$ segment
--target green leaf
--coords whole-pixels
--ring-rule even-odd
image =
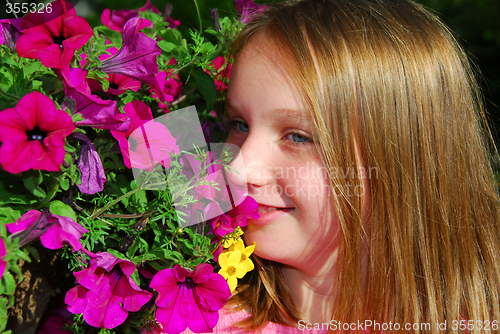
[[[109,27],[105,26],[98,26],[94,29],[96,30],[104,35],[109,38],[109,39],[117,49],[120,49],[122,45],[122,35],[120,32],[112,30]]]
[[[211,43],[210,42],[206,42],[201,45],[200,50],[202,53],[207,54],[215,50],[215,46]]]
[[[132,275],[130,276],[139,287],[140,283],[139,273],[137,269],[131,274]]]
[[[60,185],[63,190],[66,191],[69,189],[69,179],[65,177],[60,180]]]
[[[119,259],[123,259],[128,260],[126,256],[120,252],[116,250],[112,249],[107,249],[107,252],[111,254]]]
[[[166,41],[172,43],[178,46],[182,45],[182,35],[177,29],[173,29],[169,28],[160,36]]]
[[[178,61],[182,63],[183,62],[190,59],[191,57],[186,47],[182,46],[177,46],[172,52],[173,57]]]
[[[36,61],[24,67],[23,68],[24,76],[27,77],[28,77],[35,72],[36,72],[45,68],[44,67],[39,61]]]
[[[192,72],[199,85],[200,92],[204,97],[206,101],[207,106],[207,110],[212,110],[216,100],[216,89],[214,81],[208,74],[198,69]]]
[[[50,206],[49,208],[51,213],[57,215],[71,218],[75,221],[77,220],[76,217],[74,210],[69,206],[58,200],[57,200],[50,202]]]
[[[26,188],[29,191],[34,195],[38,197],[43,198],[46,196],[46,192],[38,186],[43,182],[43,177],[41,171],[37,170],[28,170],[30,171],[23,172],[23,182]]]
[[[5,294],[6,294],[10,295],[14,293],[16,287],[16,283],[14,278],[10,272],[9,271],[5,271],[3,276],[2,279],[2,284],[4,285],[5,289]]]
[[[0,298],[0,332],[4,330],[5,329],[8,317],[7,310],[7,303],[8,303],[7,299],[3,298]],[[5,334],[9,333],[11,332],[10,330],[2,333]]]
[[[167,53],[169,53],[174,50],[177,46],[173,43],[162,40],[160,41],[158,41],[158,45],[161,49]]]
[[[28,197],[19,190],[16,191],[16,186],[19,186],[14,184],[10,185],[6,185],[4,180],[0,180],[0,205],[11,204],[28,204],[29,202]]]
[[[75,123],[79,121],[83,121],[86,119],[79,113],[75,113],[72,117],[72,121]]]

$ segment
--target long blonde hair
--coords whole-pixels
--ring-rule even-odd
[[[412,328],[412,332],[438,333],[437,324],[447,322],[447,332],[454,332],[453,320],[500,320],[500,255],[499,200],[490,157],[494,146],[488,133],[481,98],[469,61],[451,33],[436,16],[417,3],[404,0],[302,0],[275,4],[245,27],[234,46],[234,55],[258,34],[274,45],[297,88],[312,118],[317,146],[327,171],[351,167],[375,170],[376,174],[367,178],[370,202],[366,205],[360,196],[350,196],[339,190],[366,184],[362,173],[329,173],[335,206],[340,220],[340,247],[332,318],[342,323],[368,319],[380,322],[431,324],[430,328]],[[293,325],[298,319],[292,299],[281,275],[280,264],[260,259],[257,273],[238,289],[231,303],[252,312],[244,325],[256,329],[271,321]],[[355,140],[361,149],[362,167],[355,153]]]

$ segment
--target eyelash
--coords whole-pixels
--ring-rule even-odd
[[[305,141],[301,142],[297,142],[289,139],[288,141],[293,145],[302,145],[309,144],[313,143],[313,139],[301,133],[294,131],[290,131],[285,137],[296,135],[301,137],[305,139]],[[245,122],[237,120],[228,120],[225,124],[226,128],[230,131],[234,129],[235,130],[241,132],[245,132],[243,131],[242,131],[237,127],[241,124],[246,124]]]

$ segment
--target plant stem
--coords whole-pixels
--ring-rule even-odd
[[[114,205],[118,203],[124,199],[132,195],[142,189],[138,187],[126,193],[119,197],[115,200],[109,203],[100,209],[95,212],[90,218],[90,219],[94,219],[100,215],[105,211]]]
[[[12,100],[19,101],[19,97],[16,96],[6,92],[0,87],[0,94],[1,94],[8,98]]]
[[[45,198],[38,202],[32,205],[32,209],[38,209],[47,206],[59,189],[60,185],[59,181],[55,178],[54,178],[51,185]]]
[[[200,28],[200,33],[202,33],[202,21],[199,8],[197,0],[192,0],[194,1],[197,12]]]

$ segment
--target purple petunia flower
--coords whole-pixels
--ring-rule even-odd
[[[44,66],[53,68],[62,69],[69,65],[74,55],[76,50],[80,49],[93,35],[93,31],[88,23],[84,18],[77,16],[72,4],[66,1],[55,1],[51,3],[52,9],[50,13],[47,11],[43,13],[30,13],[23,17],[21,24],[23,29],[23,34],[18,40],[16,44],[16,49],[19,56],[31,59],[39,59]]]
[[[98,153],[93,144],[88,138],[88,137],[81,133],[76,133],[71,135],[71,137],[80,141],[81,145],[80,157],[77,162],[78,167],[81,173],[81,184],[77,185],[80,191],[85,194],[94,194],[103,190],[104,182],[107,181],[102,163]]]
[[[147,0],[146,4],[142,7],[138,9],[134,10],[125,9],[121,10],[116,10],[110,11],[110,9],[106,9],[102,12],[101,16],[101,20],[103,25],[107,26],[111,29],[116,31],[123,32],[123,28],[127,21],[135,17],[139,17],[139,12],[143,12],[147,10],[153,11],[155,13],[159,13],[159,10],[151,4],[150,0]]]
[[[150,38],[140,31],[151,24],[150,20],[135,17],[127,21],[124,27],[123,36],[123,44],[116,54],[103,61],[100,70],[108,74],[119,74],[150,84],[156,91],[161,92],[161,88],[155,79],[155,76],[158,72],[157,56],[161,54],[161,50],[154,39]]]
[[[198,333],[211,332],[213,327],[217,324],[219,316],[218,312],[226,303],[231,294],[229,287],[223,277],[217,273],[213,273],[213,269],[211,265],[204,263],[197,266],[193,272],[178,265],[171,269],[165,269],[157,273],[151,282],[150,287],[154,289],[158,292],[158,296],[155,302],[157,306],[156,319],[162,325],[163,330],[171,334],[175,334],[183,332],[188,326],[191,331]]]
[[[52,171],[59,171],[65,155],[65,138],[72,133],[75,127],[71,118],[67,113],[56,108],[54,102],[47,96],[35,91],[24,96],[14,108],[6,109],[0,112],[0,140],[3,144],[0,148],[0,162],[3,168],[10,173],[16,174],[30,169]]]
[[[39,237],[43,246],[49,249],[59,249],[66,243],[71,247],[73,252],[81,250],[82,246],[79,240],[83,234],[89,231],[69,217],[55,215],[50,213],[46,208],[43,213],[36,210],[30,210],[13,223],[5,225],[8,231],[14,234],[13,237],[18,237],[21,245]]]
[[[95,257],[91,259],[88,268],[74,273],[78,285],[67,292],[65,299],[68,311],[74,314],[79,314],[83,313],[84,320],[90,325],[95,327],[112,329],[122,324],[126,319],[129,312],[136,312],[151,299],[152,293],[141,289],[134,281],[131,276],[137,268],[131,261],[119,259],[108,253],[104,253],[98,252]]]
[[[86,119],[75,123],[80,126],[91,126],[100,129],[106,129],[120,131],[127,131],[130,124],[130,119],[119,111],[116,101],[110,100],[103,100],[97,96],[92,94],[86,78],[88,71],[77,68],[66,68],[61,71],[65,91],[65,95],[75,101],[76,108],[75,112],[80,114]]]
[[[7,46],[10,50],[12,54],[15,50],[15,46],[18,39],[22,33],[21,22],[22,18],[17,18],[13,19],[6,19],[0,20],[0,45],[5,44],[3,45]]]
[[[241,22],[245,24],[251,22],[255,16],[263,12],[268,9],[268,6],[254,3],[254,0],[235,0],[234,4],[239,14]]]

